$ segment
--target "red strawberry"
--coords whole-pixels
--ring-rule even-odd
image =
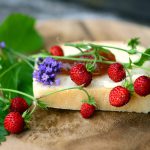
[[[22,117],[19,112],[11,112],[5,117],[4,121],[4,125],[5,129],[11,133],[17,134],[18,133],[22,132],[24,128],[24,121]]]
[[[88,118],[92,116],[95,110],[95,106],[87,103],[83,103],[81,107],[80,114],[81,112],[82,117],[87,119]]]
[[[119,82],[123,80],[126,76],[126,75],[123,65],[119,63],[113,63],[115,64],[111,64],[108,69],[108,76],[115,82]]]
[[[10,109],[10,111],[14,112],[18,112],[22,114],[22,113],[28,109],[29,107],[27,103],[24,99],[20,97],[15,97],[17,98],[13,98],[11,102]]]
[[[145,96],[149,94],[150,94],[150,78],[146,76],[141,76],[137,78],[134,83],[134,89],[137,94],[141,96]]]
[[[118,86],[114,88],[110,91],[109,97],[109,101],[112,106],[114,106],[119,107],[124,105],[128,103],[130,99],[130,92],[128,91],[129,90],[121,86]]]
[[[89,72],[87,70],[85,66],[86,65],[84,65],[80,63],[75,65],[70,69],[70,74],[71,80],[77,84],[78,85],[84,85],[85,87],[89,85],[91,83],[92,79],[92,74]]]
[[[50,49],[50,53],[54,56],[64,56],[64,54],[62,48],[60,46],[54,45],[56,46],[52,46]]]

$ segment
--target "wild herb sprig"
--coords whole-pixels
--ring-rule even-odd
[[[82,61],[88,63],[86,64],[91,64],[93,67],[95,64],[95,63],[99,62],[107,64],[111,64],[115,62],[116,61],[110,61],[106,60],[106,58],[100,55],[99,54],[100,51],[108,53],[109,51],[110,53],[110,48],[118,51],[122,51],[128,53],[129,55],[140,54],[141,54],[141,58],[136,62],[132,62],[130,58],[128,63],[122,63],[125,67],[126,68],[130,69],[132,68],[139,67],[145,70],[146,70],[150,71],[150,69],[142,67],[143,63],[146,61],[150,60],[150,50],[149,48],[147,49],[143,52],[138,51],[137,46],[138,46],[140,42],[139,43],[139,38],[134,38],[130,40],[129,39],[128,45],[130,49],[125,49],[113,46],[102,45],[100,44],[82,43],[67,43],[64,45],[74,47],[78,49],[79,49],[80,53],[78,54],[66,56],[51,56],[51,57],[59,60],[60,59],[69,60],[78,61]],[[33,57],[29,59],[31,59],[36,58],[40,56],[41,57],[47,57],[50,55],[47,53],[41,53],[36,55],[30,56]],[[77,58],[77,56],[86,56],[84,55],[88,56],[88,55],[93,57],[94,59],[83,58],[81,57]],[[83,50],[81,53],[81,49],[85,49],[86,50],[90,52],[84,52],[83,54]],[[86,66],[90,66],[90,67],[92,66],[88,65]],[[88,67],[87,68],[88,70]]]

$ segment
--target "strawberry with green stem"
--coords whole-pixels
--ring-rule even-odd
[[[63,50],[60,46],[56,45],[53,46],[49,48],[51,49],[49,51],[51,55],[56,56],[64,56],[64,54]]]
[[[96,103],[94,98],[90,96],[88,99],[88,100],[81,101],[84,103],[81,105],[81,107],[80,112],[83,118],[87,119],[91,117],[94,113],[96,108]]]
[[[23,123],[29,123],[30,120],[32,115],[36,109],[37,105],[38,106],[44,109],[45,107],[46,109],[47,105],[43,103],[40,99],[49,95],[53,94],[67,90],[71,90],[75,89],[83,91],[87,96],[88,102],[94,106],[95,106],[95,104],[94,100],[82,86],[75,86],[77,87],[72,87],[59,90],[55,91],[56,92],[49,93],[39,98],[37,98],[37,99],[30,95],[29,95],[26,93],[19,91],[11,89],[0,88],[1,91],[7,91],[15,93],[20,94],[29,98],[33,101],[33,103],[32,107],[28,108],[22,115],[23,116],[17,114],[20,112],[13,112],[7,115],[5,121],[4,125],[9,132],[14,133],[18,133],[22,131],[24,127],[25,124]],[[16,119],[16,123],[15,121]]]
[[[97,57],[97,55],[96,55],[98,51],[102,51],[109,52],[109,48],[112,48],[116,50],[120,50],[128,53],[132,55],[133,54],[139,53],[142,54],[140,61],[135,63],[131,62],[131,64],[129,63],[131,65],[126,64],[122,64],[128,69],[126,70],[130,78],[130,84],[125,85],[127,86],[131,85],[132,81],[132,78],[129,71],[128,72],[129,67],[140,67],[144,69],[148,70],[150,69],[144,68],[141,66],[145,61],[150,59],[150,52],[148,48],[145,52],[141,52],[137,51],[136,47],[138,44],[138,39],[131,39],[131,41],[127,44],[132,48],[129,50],[124,49],[117,47],[109,46],[105,45],[101,45],[91,44],[90,43],[86,44],[82,43],[74,44],[69,44],[67,45],[75,47],[79,49],[81,53],[77,55],[83,56],[81,55],[93,55],[95,59],[94,60],[85,58],[75,58],[75,55],[69,56],[51,56],[52,58],[59,59],[65,59],[78,61],[82,61],[87,62],[87,66],[86,66],[89,71],[93,71],[95,63],[100,62],[108,64],[111,64],[115,62],[111,61],[108,61],[101,57]],[[30,62],[35,62],[34,58],[32,57],[28,57],[19,53],[17,53],[12,50],[11,49],[11,53],[20,59],[20,58],[25,62],[32,68],[33,68],[33,65],[31,66],[32,63]],[[27,116],[27,114],[30,116],[34,111],[36,107],[36,105],[34,105],[35,107],[30,111],[26,111],[26,115],[25,113],[24,116]],[[86,49],[87,50],[92,49],[92,51],[91,52],[83,53],[82,49]],[[13,68],[12,65],[11,67],[7,69],[7,73]],[[50,56],[46,54],[42,54],[43,56],[44,57]],[[41,105],[39,102],[40,101],[34,101],[35,103]],[[30,117],[26,117],[29,118],[31,118]],[[18,65],[14,66],[15,67]],[[36,57],[35,55],[34,57]]]

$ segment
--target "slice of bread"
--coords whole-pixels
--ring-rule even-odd
[[[109,100],[109,94],[111,89],[116,86],[122,84],[122,82],[116,83],[115,83],[109,79],[108,75],[104,75],[98,76],[93,77],[92,83],[89,86],[85,88],[89,93],[90,95],[94,97],[96,102],[97,108],[98,110],[113,111],[135,112],[139,112],[148,113],[150,110],[150,96],[142,97],[134,93],[131,98],[129,102],[125,105],[121,107],[115,107],[110,105]],[[42,101],[46,103],[49,107],[63,109],[80,110],[80,108],[82,104],[82,100],[86,100],[88,98],[87,97],[83,91],[75,89],[71,89],[73,90],[68,90],[51,95],[41,98]],[[37,98],[41,97],[48,94],[48,93],[65,88],[73,87],[77,85],[72,81],[68,75],[61,75],[60,73],[59,77],[61,80],[61,84],[58,86],[45,86],[38,82],[33,79],[33,88],[34,96]],[[116,59],[116,61],[121,62],[129,62],[129,57],[127,53],[112,49],[109,50],[115,55]],[[62,46],[62,47],[64,51],[65,55],[70,55],[78,53],[79,51],[75,48],[64,46]],[[133,80],[135,80],[138,76],[146,74],[148,74],[149,73],[141,69],[135,69],[130,71],[133,72]],[[118,47],[127,48],[125,49],[129,48],[124,44],[120,42],[100,42],[100,44],[110,45],[114,45]],[[140,59],[141,55],[140,54],[136,54],[131,56],[130,57],[132,61],[136,61]],[[150,62],[145,62],[146,67],[150,67]],[[139,47],[139,50],[143,51],[143,47]],[[97,44],[99,43],[97,42],[92,42]]]

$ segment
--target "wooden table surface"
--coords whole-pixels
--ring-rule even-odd
[[[0,150],[25,150],[29,149],[36,150],[73,150],[77,149],[84,150],[99,150],[103,149],[112,150],[150,150],[150,114],[127,113],[111,112],[97,111],[92,119],[86,120],[81,117],[78,111],[74,111],[53,109],[49,109],[48,111],[41,110],[37,110],[34,115],[31,124],[31,129],[21,134],[8,136],[7,141],[0,146]],[[143,26],[125,22],[112,21],[106,20],[96,20],[74,21],[55,20],[51,21],[46,21],[37,23],[37,28],[44,37],[45,39],[45,43],[47,48],[52,45],[65,42],[74,41],[78,41],[89,40],[94,41],[109,40],[126,41],[133,37],[141,37],[142,45],[146,46],[150,46],[150,28]]]

